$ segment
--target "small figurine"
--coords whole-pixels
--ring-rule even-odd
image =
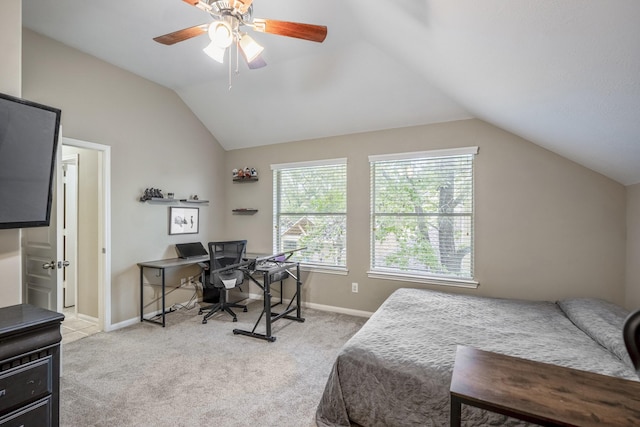
[[[160,189],[152,188],[146,188],[144,191],[143,195],[140,197],[140,201],[144,201],[151,200],[155,198],[164,198],[163,194],[162,194]]]
[[[258,174],[256,169],[255,168],[251,168],[251,177],[257,177]]]
[[[244,171],[244,176],[247,177],[251,177],[251,169],[248,167],[246,167]]]
[[[238,172],[237,177],[240,178],[244,178],[244,171],[243,169],[239,169]]]
[[[233,178],[237,178],[238,176],[238,170],[239,169],[235,168],[232,170]]]

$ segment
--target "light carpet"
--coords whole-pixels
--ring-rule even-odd
[[[339,348],[366,322],[365,318],[303,308],[304,323],[283,319],[273,322],[272,333],[277,339],[272,343],[232,333],[233,328],[252,329],[261,309],[261,301],[250,304],[247,314],[236,308],[239,321],[234,323],[227,313],[218,313],[203,325],[197,309],[181,310],[167,315],[167,328],[145,322],[113,332],[101,333],[63,345],[61,388],[61,426],[192,426],[196,425],[227,426],[315,426],[315,411]],[[264,333],[264,320],[255,332]]]

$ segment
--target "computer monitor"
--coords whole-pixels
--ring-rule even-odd
[[[201,242],[195,242],[191,243],[183,243],[175,245],[177,254],[179,258],[188,258],[199,257],[208,255],[207,251]]]

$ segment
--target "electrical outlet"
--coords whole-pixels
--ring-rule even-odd
[[[358,284],[357,282],[353,282],[352,285],[352,291],[353,293],[357,293],[358,291]]]

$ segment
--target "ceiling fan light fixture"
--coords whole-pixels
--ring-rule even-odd
[[[203,49],[203,52],[216,61],[220,63],[224,63],[224,56],[227,48],[222,48],[217,45],[213,40],[210,44]]]
[[[248,35],[244,34],[240,40],[239,43],[241,51],[248,64],[252,62],[259,57],[262,52],[263,52],[264,48]]]
[[[233,32],[231,26],[225,21],[215,21],[211,23],[208,29],[208,33],[212,43],[215,43],[218,47],[223,49],[228,47],[232,44],[233,40]]]

